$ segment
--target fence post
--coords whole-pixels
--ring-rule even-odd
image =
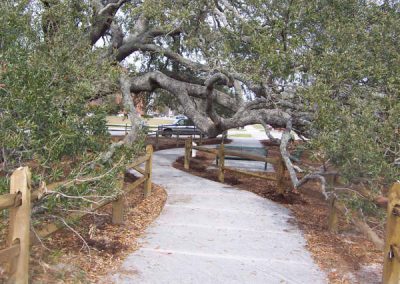
[[[144,196],[146,197],[150,196],[151,192],[152,182],[151,183],[152,175],[152,161],[153,149],[152,145],[147,145],[146,148],[146,154],[150,156],[149,157],[145,165],[145,170],[146,180],[144,184]]]
[[[203,135],[201,132],[200,135],[199,145],[202,145],[203,143]]]
[[[184,164],[184,168],[187,170],[189,170],[190,166],[190,159],[192,147],[192,139],[188,139],[186,140],[185,141],[185,149]]]
[[[155,147],[157,151],[159,148],[159,132],[157,129],[156,134],[156,136]]]
[[[224,143],[227,138],[228,133],[226,129],[222,134],[222,143]]]
[[[176,140],[176,147],[179,147],[179,133],[177,133],[176,136],[177,137]]]
[[[384,284],[400,283],[400,183],[395,183],[390,190],[388,196],[389,200],[388,205],[387,222],[385,243],[384,252],[384,258],[383,281]]]
[[[115,224],[119,224],[119,225],[124,223],[124,214],[125,200],[125,196],[123,192],[124,182],[124,175],[120,176],[121,181],[120,181],[118,186],[121,190],[121,194],[119,195],[118,195],[117,199],[112,202],[112,223]]]
[[[336,201],[336,197],[335,196],[331,196],[331,197],[328,202],[329,202],[329,209],[328,224],[328,228],[329,232],[333,233],[337,233],[338,231],[338,214],[337,209],[335,205]]]
[[[21,193],[21,205],[14,208],[10,208],[10,218],[9,245],[19,243],[20,247],[20,251],[19,256],[11,261],[10,270],[10,279],[11,283],[28,283],[29,267],[29,256],[30,234],[31,197],[30,186],[31,178],[31,174],[28,167],[21,167],[15,170],[11,176],[10,185],[10,194]]]
[[[218,180],[222,183],[224,183],[224,167],[225,159],[224,157],[225,153],[224,149],[224,145],[223,142],[220,146],[218,153],[219,159],[218,168],[219,166],[218,176]]]
[[[284,188],[284,184],[283,179],[284,181],[284,175],[285,167],[284,163],[282,159],[279,159],[276,164],[276,168],[277,184],[277,190],[279,194],[284,194],[285,190]]]
[[[112,202],[112,223],[115,224],[123,224],[124,222],[124,195],[120,195],[115,201]]]

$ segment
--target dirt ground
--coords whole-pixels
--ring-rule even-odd
[[[129,194],[126,199],[125,221],[123,225],[112,225],[111,220],[111,203],[94,214],[87,215],[77,224],[70,227],[74,229],[65,228],[55,233],[32,247],[30,263],[30,283],[95,283],[110,271],[116,270],[126,256],[137,249],[139,245],[137,239],[154,219],[158,217],[165,203],[167,195],[162,187],[153,184],[151,196],[145,199],[143,195],[143,186],[139,187]],[[5,280],[5,273],[0,273],[0,284]]]
[[[341,215],[339,226],[339,234],[330,233],[327,229],[328,211],[327,203],[321,194],[318,182],[310,182],[301,188],[299,193],[291,191],[283,195],[277,194],[275,190],[275,182],[247,176],[227,171],[225,175],[225,182],[241,189],[253,192],[258,195],[279,203],[291,209],[297,224],[302,231],[307,241],[307,246],[317,263],[327,274],[331,283],[381,283],[382,265],[383,260],[382,252],[376,249],[374,245],[352,226]],[[198,156],[191,159],[189,172],[202,177],[217,181],[217,170],[209,168],[214,159],[213,155],[197,151]],[[269,145],[268,150],[271,157],[279,155],[278,146]],[[174,163],[174,167],[183,170],[183,156]],[[287,178],[285,187],[290,188],[289,180]]]
[[[129,205],[125,216],[125,224],[121,226],[111,224],[111,205],[106,206],[95,215],[88,215],[76,226],[72,226],[80,236],[66,228],[54,234],[40,244],[32,246],[31,261],[31,271],[32,283],[95,283],[109,272],[114,270],[121,264],[124,257],[138,248],[137,238],[160,213],[167,197],[166,192],[160,187],[153,184],[153,193],[150,198],[144,199],[142,187],[130,194],[126,201]],[[328,211],[326,203],[321,196],[317,183],[309,183],[301,189],[301,193],[290,192],[284,195],[276,194],[274,182],[227,172],[225,177],[226,183],[237,186],[241,189],[251,191],[263,197],[278,202],[291,209],[298,225],[303,231],[308,243],[308,247],[320,267],[326,271],[331,283],[380,283],[382,264],[382,255],[374,246],[342,218],[340,222],[340,234],[332,234],[327,231],[327,221]],[[217,170],[207,169],[214,159],[212,155],[198,152],[198,157],[191,160],[191,173],[217,181]],[[176,147],[176,139],[160,138],[159,150]],[[271,157],[279,155],[278,149],[268,144],[269,153]],[[220,143],[221,139],[205,139],[203,144],[215,144]],[[183,171],[183,159],[181,158],[173,165]],[[4,271],[0,269],[0,284],[4,279]],[[147,143],[154,144],[155,138],[148,138]],[[179,140],[179,146],[184,145],[184,138]]]
[[[121,263],[124,257],[138,248],[137,238],[160,213],[168,196],[162,187],[153,184],[153,193],[148,199],[143,198],[143,185],[127,196],[126,202],[128,206],[125,215],[125,225],[112,225],[111,220],[111,204],[106,206],[94,214],[88,215],[70,228],[65,228],[48,237],[38,244],[32,246],[30,265],[30,273],[31,283],[95,283],[108,272],[116,269]],[[160,137],[158,150],[176,147],[176,139]],[[0,284],[7,280],[5,268],[0,266]],[[202,144],[210,144],[221,143],[221,139],[204,139]],[[147,139],[146,144],[155,144],[155,136]],[[181,147],[185,142],[186,138],[180,138],[177,143]],[[6,230],[2,229],[2,240],[6,239]],[[113,137],[113,141],[118,141],[122,137]],[[126,178],[127,183],[135,180],[131,178]],[[4,246],[6,242],[2,241],[0,246]]]

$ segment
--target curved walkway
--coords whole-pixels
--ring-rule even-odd
[[[233,187],[191,175],[173,168],[170,164],[183,154],[183,149],[170,149],[155,153],[153,161],[153,182],[165,187],[168,193],[168,199],[162,214],[147,230],[140,249],[128,256],[118,271],[107,279],[117,283],[277,283],[326,283],[326,278],[314,262],[305,247],[305,241],[301,233],[293,221],[289,210],[281,206],[247,191],[239,190]]]

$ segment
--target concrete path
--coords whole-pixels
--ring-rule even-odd
[[[147,230],[145,235],[141,240],[142,245],[140,249],[128,256],[118,271],[104,280],[104,283],[217,283],[327,283],[325,276],[315,264],[305,246],[305,240],[287,209],[252,193],[188,174],[171,167],[171,163],[179,156],[183,156],[183,149],[171,149],[154,153],[153,174],[154,182],[164,186],[168,193],[167,203],[161,215]]]

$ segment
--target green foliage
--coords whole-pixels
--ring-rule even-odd
[[[385,1],[384,5],[373,1],[351,0],[326,1],[284,0],[265,0],[229,1],[235,8],[223,7],[226,18],[218,23],[214,14],[221,4],[216,1],[166,1],[145,0],[138,4],[129,3],[124,5],[115,21],[124,24],[124,29],[130,29],[143,12],[151,29],[172,31],[178,26],[183,32],[178,35],[155,38],[153,42],[161,46],[167,46],[176,53],[208,64],[209,68],[217,72],[221,69],[241,73],[247,79],[268,84],[272,82],[286,86],[302,86],[297,95],[315,114],[314,123],[309,127],[313,134],[312,146],[338,167],[348,180],[361,179],[372,184],[388,184],[399,178],[400,138],[400,47],[397,42],[400,37],[400,8],[397,1]],[[98,98],[106,83],[106,90],[113,89],[118,70],[102,56],[103,49],[92,47],[87,39],[87,29],[90,25],[91,8],[88,1],[53,1],[51,7],[45,8],[34,1],[22,0],[15,1],[5,0],[0,3],[2,28],[0,32],[0,131],[1,158],[7,168],[0,180],[1,191],[7,186],[7,174],[18,165],[31,163],[34,167],[35,183],[41,180],[54,181],[67,177],[72,179],[84,176],[105,176],[97,181],[60,189],[67,195],[109,195],[107,189],[115,186],[113,178],[131,158],[143,149],[141,140],[131,149],[123,148],[117,151],[111,162],[106,164],[94,163],[108,147],[109,139],[105,126],[105,115],[119,110],[117,105],[106,108],[87,103]],[[139,72],[158,70],[174,72],[197,79],[199,74],[158,53],[144,53],[133,57],[143,62]],[[176,108],[179,104],[176,97],[159,90],[149,99],[146,93],[142,100],[143,104],[158,110],[167,106]],[[81,206],[59,195],[47,199],[46,206],[56,211]],[[233,114],[217,105],[216,110],[224,116]]]
[[[86,28],[89,24],[87,15],[90,11],[83,2],[77,7],[77,1],[61,1],[47,9],[32,1],[6,1],[0,3],[2,28],[0,32],[0,139],[1,150],[0,159],[4,166],[0,174],[0,193],[7,192],[9,187],[9,174],[19,165],[29,165],[33,173],[33,181],[36,186],[39,181],[53,182],[63,180],[91,180],[76,185],[56,189],[63,193],[48,196],[41,202],[41,206],[54,214],[64,215],[66,210],[73,209],[78,210],[91,204],[81,196],[114,196],[119,190],[116,186],[117,178],[124,169],[126,164],[143,150],[143,141],[139,141],[132,148],[122,147],[116,152],[111,161],[105,164],[100,161],[101,154],[109,148],[110,138],[106,126],[106,108],[102,106],[94,106],[88,102],[97,98],[103,88],[116,89],[118,70],[112,63],[103,58],[101,49],[93,49],[88,42]]]
[[[312,141],[315,150],[322,152],[325,159],[334,163],[349,180],[361,179],[370,183],[389,184],[400,178],[398,163],[400,159],[399,131],[400,101],[400,47],[398,43],[400,36],[400,7],[398,1],[383,1],[342,0],[336,1],[274,0],[270,1],[256,0],[243,1],[239,4],[230,2],[234,9],[223,6],[227,23],[217,23],[210,20],[219,4],[214,1],[151,1],[144,1],[140,8],[131,9],[131,16],[144,12],[152,25],[172,30],[178,22],[185,32],[179,36],[179,52],[209,63],[210,68],[234,70],[255,81],[276,82],[285,86],[302,86],[302,91],[297,94],[315,113],[314,122],[310,127],[314,136]],[[142,71],[163,69],[170,62],[161,55],[151,55]],[[162,105],[176,105],[172,96],[166,96],[162,92],[156,102]],[[168,37],[163,44],[174,45]],[[177,71],[190,73],[181,66]],[[225,110],[217,108],[220,114]],[[178,4],[181,8],[175,9]]]
[[[15,7],[8,2],[2,4],[1,20],[4,24],[1,32],[2,48],[0,59],[2,63],[1,82],[3,86],[0,91],[1,118],[0,123],[1,130],[0,143],[5,151],[5,160],[12,166],[16,165],[11,161],[34,159],[44,166],[65,156],[74,156],[89,151],[98,151],[103,150],[108,140],[105,124],[105,112],[100,108],[90,107],[86,102],[96,95],[95,84],[111,73],[108,64],[98,64],[98,55],[93,52],[88,52],[89,46],[84,39],[83,32],[73,27],[68,20],[70,15],[62,9],[68,9],[67,5],[57,5],[57,14],[53,16],[59,19],[57,34],[45,40],[42,39],[38,30],[38,24],[28,25],[40,21],[27,6],[22,4]]]
[[[400,156],[399,132],[400,122],[400,84],[399,77],[400,51],[396,38],[400,37],[398,4],[391,6],[381,6],[371,3],[367,4],[356,1],[344,2],[348,5],[326,5],[321,13],[320,26],[323,32],[318,37],[319,49],[309,55],[309,67],[316,76],[312,86],[306,92],[311,107],[316,113],[315,121],[312,126],[317,134],[313,141],[315,148],[321,150],[327,159],[337,165],[348,180],[361,180],[373,184],[389,185],[400,178],[400,170],[396,163]]]

